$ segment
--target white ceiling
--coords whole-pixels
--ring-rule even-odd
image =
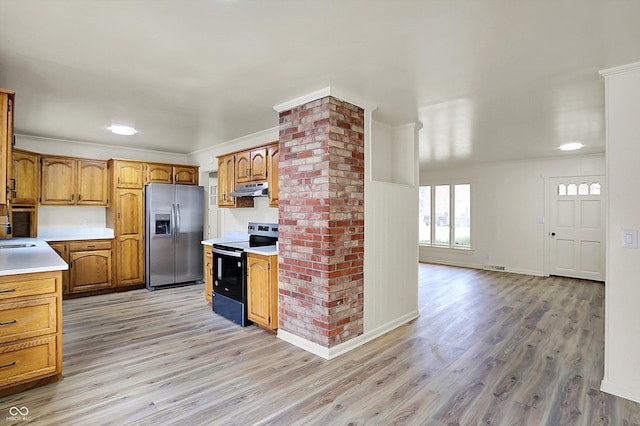
[[[421,162],[434,166],[460,161],[508,160],[563,155],[556,147],[566,141],[582,141],[586,146],[580,153],[604,153],[604,87],[597,70],[640,61],[640,0],[422,0],[188,0],[0,0],[0,86],[16,91],[16,134],[30,135],[181,153],[187,153],[278,125],[273,106],[328,86],[341,89],[378,106],[373,118],[392,125],[421,121]],[[105,129],[114,122],[133,124],[140,132],[132,137],[113,136]]]

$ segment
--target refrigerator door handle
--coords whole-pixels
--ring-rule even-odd
[[[175,205],[176,209],[176,219],[177,227],[176,234],[175,238],[177,244],[178,243],[180,239],[180,231],[181,233],[180,226],[180,204],[177,204]]]
[[[174,243],[176,239],[175,233],[176,235],[176,221],[175,204],[172,204],[171,207],[171,231],[170,229],[171,234],[171,238]]]

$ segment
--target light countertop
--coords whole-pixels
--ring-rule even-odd
[[[47,243],[45,240],[37,238],[14,238],[7,240],[0,240],[0,246],[26,244],[34,244],[34,247],[6,248],[0,248],[0,276],[60,270],[67,270],[68,266]]]
[[[79,240],[102,239],[114,239],[114,231],[110,228],[46,228],[38,230],[38,238],[47,241],[62,241]]]
[[[269,256],[274,255],[278,255],[278,250],[276,245],[272,245],[270,246],[255,247],[247,248],[244,251],[248,253],[252,253]]]

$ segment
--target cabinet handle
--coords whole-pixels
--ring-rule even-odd
[[[82,200],[81,199],[81,194],[78,194],[78,201]]]
[[[8,293],[13,292],[16,290],[14,289],[2,289],[1,291],[0,289],[0,293]]]
[[[88,245],[87,248],[95,248],[95,245]]]
[[[8,180],[12,181],[12,187],[9,189],[14,192],[15,192],[16,188],[16,180],[15,178],[11,178]]]
[[[1,322],[0,321],[0,326],[9,325],[17,323],[17,320],[11,320],[13,321]]]
[[[174,177],[174,182],[179,182],[178,174],[177,173]]]
[[[10,367],[16,365],[16,362],[15,361],[4,365],[2,365],[0,366],[0,370],[2,368]]]

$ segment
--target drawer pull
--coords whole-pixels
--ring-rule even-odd
[[[1,322],[0,321],[0,326],[9,325],[17,323],[17,320],[11,320],[13,321]]]
[[[8,293],[13,292],[16,290],[14,289],[2,289],[1,291],[0,289],[0,293]]]
[[[2,365],[0,366],[0,370],[2,368],[10,367],[16,365],[16,362],[15,361],[4,365]]]
[[[88,245],[87,248],[95,248],[95,245]]]

